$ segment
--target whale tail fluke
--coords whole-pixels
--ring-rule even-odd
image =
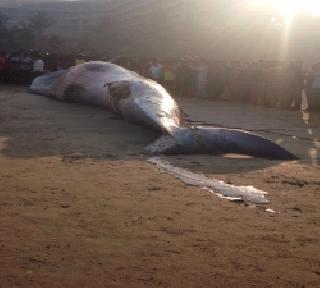
[[[65,75],[66,71],[64,70],[58,70],[60,71],[51,72],[47,74],[42,75],[35,78],[29,88],[29,92],[32,93],[51,97],[55,96],[56,90],[56,86],[60,78]]]
[[[154,154],[166,154],[170,155],[179,154],[213,154],[217,155],[230,153],[243,154],[256,157],[279,160],[297,160],[297,157],[280,146],[258,135],[246,131],[240,130],[216,128],[204,128],[179,128],[169,135],[164,135],[154,142],[146,147],[146,152]]]

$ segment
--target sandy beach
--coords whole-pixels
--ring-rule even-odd
[[[299,161],[281,162],[236,155],[216,156],[198,155],[162,157],[174,165],[236,185],[251,185],[268,193],[269,204],[250,207],[223,199],[197,187],[188,186],[149,163],[147,156],[141,154],[143,148],[158,137],[156,133],[118,118],[110,112],[98,108],[66,103],[27,93],[25,87],[1,86],[0,93],[0,288],[23,287],[235,287],[290,287],[299,288],[320,287],[320,112],[287,111],[238,103],[218,102],[202,99],[177,99],[184,111],[198,124],[250,130],[278,143],[299,157]],[[273,209],[275,213],[265,212],[266,208]]]

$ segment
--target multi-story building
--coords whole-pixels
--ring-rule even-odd
[[[0,12],[9,16],[9,25],[15,25],[28,19],[32,15],[37,12],[42,12],[55,19],[56,23],[47,31],[69,39],[80,36],[83,40],[82,44],[88,50],[95,46],[112,54],[116,54],[176,56],[186,53],[198,54],[227,59],[233,58],[238,59],[274,59],[279,53],[279,49],[288,49],[282,55],[286,54],[293,58],[303,58],[309,55],[315,55],[320,45],[320,19],[310,17],[300,22],[296,19],[296,25],[292,25],[288,30],[273,18],[274,11],[264,9],[260,10],[256,7],[247,4],[253,0],[123,0],[79,0],[71,1],[57,0],[7,0],[7,2],[0,1]],[[37,1],[37,3],[28,3],[31,1]]]
[[[116,49],[128,53],[132,51],[139,54],[152,53],[159,55],[174,55],[183,51],[197,54],[201,52],[212,50],[213,46],[223,43],[222,39],[228,35],[232,37],[236,35],[238,31],[252,27],[254,21],[251,19],[248,21],[243,21],[244,17],[248,19],[253,17],[256,11],[252,11],[246,6],[244,1],[234,0],[227,1],[223,0],[120,0],[116,1],[111,1],[109,5],[107,21],[113,42],[130,43],[130,46],[121,45]]]
[[[37,13],[42,13],[52,19],[54,24],[48,29],[47,33],[66,37],[70,37],[93,30],[101,23],[101,19],[105,16],[108,9],[108,1],[54,1],[50,0],[46,1],[34,1],[18,2],[13,1],[4,3],[0,6],[0,12],[8,17],[8,25],[13,26],[28,22],[28,19]]]
[[[153,53],[158,54],[164,50],[166,42],[164,38],[169,39],[173,34],[177,40],[184,32],[187,20],[187,2],[190,0],[140,0],[136,1],[132,0],[113,1],[109,6],[108,15],[106,18],[106,22],[114,41],[122,43],[130,43],[130,46],[120,46],[120,50],[124,53],[134,52],[140,54],[148,54]],[[162,42],[162,48],[159,47],[159,42]]]
[[[47,33],[56,34],[60,36],[69,37],[75,36],[101,28],[106,32],[110,31],[119,38],[130,41],[132,45],[139,43],[151,42],[163,37],[175,39],[179,41],[190,34],[196,23],[195,19],[202,19],[203,24],[205,18],[210,18],[208,6],[210,1],[206,0],[193,1],[189,0],[78,0],[74,1],[34,0],[3,1],[0,6],[0,11],[8,17],[8,23],[11,27],[22,23],[26,23],[31,16],[38,12],[42,13],[53,19],[55,23],[47,31]],[[199,3],[206,1],[206,10]],[[205,26],[209,27],[210,23]]]

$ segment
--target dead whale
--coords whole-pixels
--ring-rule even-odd
[[[121,114],[123,118],[155,129],[163,133],[160,138],[145,148],[146,152],[154,154],[220,154],[229,153],[246,154],[250,156],[284,160],[298,159],[294,155],[278,145],[258,135],[246,131],[230,129],[201,127],[189,127],[184,120],[183,114],[177,103],[162,86],[133,72],[116,65],[106,62],[95,61],[74,66],[67,70],[50,73],[36,78],[30,87],[30,92],[56,98],[63,101],[83,103],[106,108],[116,113]]]

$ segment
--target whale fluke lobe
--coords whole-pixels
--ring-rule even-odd
[[[244,154],[249,156],[256,157],[279,160],[297,160],[297,157],[280,146],[267,139],[255,134],[240,130],[213,128],[184,128],[178,129],[171,135],[164,135],[151,144],[146,147],[146,152],[152,154],[165,154],[169,155],[182,154],[212,154],[219,155],[231,153],[236,154]]]
[[[31,92],[56,98],[64,101],[84,103],[106,108],[120,115],[125,119],[147,126],[162,132],[162,136],[153,143],[146,147],[145,152],[153,154],[217,154],[234,153],[279,160],[293,160],[298,158],[294,155],[278,145],[258,135],[246,131],[229,129],[200,127],[196,128],[187,127],[181,110],[176,102],[161,85],[124,68],[107,62],[94,61],[74,66],[67,70],[50,73],[36,78],[30,87]]]

